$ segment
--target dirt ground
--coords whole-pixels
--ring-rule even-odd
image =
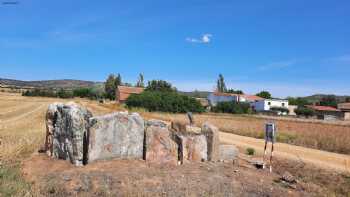
[[[64,161],[55,161],[36,153],[44,141],[45,133],[45,114],[48,104],[55,102],[66,102],[70,101],[53,98],[25,97],[14,94],[0,93],[0,196],[36,196],[116,196],[151,196],[251,196],[341,196],[350,197],[350,175],[339,168],[348,169],[348,156],[322,151],[321,157],[318,150],[293,146],[286,144],[279,145],[275,163],[274,173],[270,174],[266,171],[256,169],[245,161],[245,149],[250,146],[257,150],[257,159],[261,159],[261,141],[251,138],[222,133],[221,140],[225,143],[236,144],[241,150],[241,158],[236,165],[225,163],[201,163],[172,167],[149,166],[143,161],[125,161],[121,160],[101,161],[79,168],[75,167]],[[97,102],[83,99],[73,99],[79,104],[85,106],[96,115],[100,115],[115,111],[125,110],[121,106],[111,103],[101,104]],[[280,177],[287,171],[298,179],[298,184],[290,185],[280,181]],[[151,113],[140,111],[141,115],[147,118],[159,118],[170,120],[179,116]],[[204,115],[210,121],[212,115]],[[26,188],[29,182],[29,186],[26,191],[17,191]],[[302,148],[306,153],[294,148]],[[15,174],[17,167],[20,174]],[[182,119],[184,115],[180,115]],[[321,165],[317,165],[319,161]]]
[[[50,196],[149,196],[280,196],[284,195],[289,196],[314,196],[306,191],[303,184],[293,184],[292,186],[279,184],[280,176],[276,174],[271,174],[266,170],[256,170],[252,165],[240,163],[242,164],[202,162],[171,167],[163,166],[150,166],[145,161],[139,160],[119,160],[99,161],[83,167],[75,167],[67,162],[50,159],[45,155],[40,155],[36,154],[24,162],[23,169],[24,174],[27,179],[34,184],[37,190],[37,195]]]

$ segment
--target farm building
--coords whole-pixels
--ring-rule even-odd
[[[195,98],[196,100],[200,102],[200,104],[204,107],[206,111],[210,111],[210,105],[208,99],[204,98]]]
[[[316,115],[318,119],[327,120],[332,120],[343,119],[343,113],[339,109],[329,106],[322,106],[310,105],[306,105],[307,108],[312,109],[316,112]]]
[[[260,100],[253,103],[251,103],[251,105],[255,111],[259,112],[268,111],[273,107],[284,108],[288,109],[289,105],[288,100],[280,99],[263,99],[265,100]]]
[[[136,87],[122,86],[118,86],[116,90],[116,101],[120,103],[122,103],[126,101],[128,97],[132,94],[139,94],[143,92],[144,90],[144,88],[140,87]]]
[[[210,94],[209,93],[208,98],[210,105],[215,106],[220,102],[225,102],[229,101],[236,102],[246,102],[250,103],[255,102],[261,100],[263,100],[263,98],[254,95],[240,94],[224,93],[218,92],[214,92]]]
[[[342,111],[343,115],[343,119],[346,120],[350,120],[350,104],[349,102],[347,103],[342,103],[338,104],[338,109]]]

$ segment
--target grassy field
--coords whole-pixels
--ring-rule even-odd
[[[44,142],[45,132],[45,114],[48,104],[55,102],[68,102],[68,100],[64,100],[52,98],[38,98],[24,97],[14,94],[0,93],[0,189],[0,196],[29,196],[33,195],[31,184],[23,180],[21,173],[21,163],[29,157],[32,153],[37,151]],[[349,144],[350,140],[350,128],[345,126],[341,126],[330,124],[321,124],[279,120],[276,121],[279,132],[278,140],[284,142],[330,151],[350,154]],[[260,138],[261,138],[264,124],[266,120],[261,118],[220,114],[203,114],[194,116],[197,124],[209,121],[219,127],[222,131]],[[96,115],[100,115],[115,111],[126,110],[121,106],[111,103],[100,104],[95,101],[91,101],[83,99],[74,99],[74,101],[89,108]],[[178,115],[163,113],[150,113],[140,109],[134,109],[147,119],[156,118],[166,120],[187,121],[186,116],[182,114]],[[345,182],[350,179],[346,176],[342,178],[335,174],[329,173],[323,178],[332,177],[332,180],[340,179],[342,184],[333,191],[338,194],[335,190],[341,188],[340,194],[346,196],[348,187],[350,182]],[[317,172],[310,174],[305,173],[306,178],[316,176]],[[320,178],[320,185],[325,185],[324,180]]]

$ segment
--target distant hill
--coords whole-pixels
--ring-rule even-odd
[[[68,89],[72,89],[82,87],[92,87],[101,82],[86,81],[80,80],[65,79],[59,80],[51,80],[31,81],[25,81],[9,79],[0,78],[0,86],[7,86],[20,88],[29,87],[39,88],[48,89],[61,89],[59,88]]]
[[[328,96],[335,96],[337,103],[341,103],[346,101],[346,98],[350,98],[350,96],[345,96],[347,95],[342,96],[334,95],[321,94],[317,94],[313,95],[304,97],[301,97],[307,99],[310,103],[316,102],[316,103],[320,101],[324,98]]]

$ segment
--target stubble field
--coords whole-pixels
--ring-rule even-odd
[[[40,148],[44,141],[45,135],[45,114],[48,104],[55,102],[69,102],[66,100],[51,98],[29,97],[23,97],[17,94],[0,93],[0,191],[0,196],[10,196],[13,194],[20,196],[31,195],[33,189],[30,184],[22,178],[21,166],[23,161],[27,159]],[[321,124],[276,120],[279,131],[279,141],[295,144],[302,146],[349,154],[350,131],[349,127],[329,124]],[[195,120],[198,125],[206,121],[211,122],[225,132],[260,138],[262,137],[263,126],[266,121],[265,119],[243,116],[238,116],[218,114],[203,114],[201,115],[195,115]],[[325,192],[321,189],[327,189],[324,185],[325,180],[332,180],[336,181],[338,185],[333,188],[328,188],[331,192],[345,196],[350,193],[350,176],[343,174],[333,173],[331,168],[329,173],[322,171],[323,178],[318,177],[321,171],[315,170],[309,167],[303,167],[295,172],[302,178],[316,177],[315,185],[307,186],[302,191],[312,191]],[[115,111],[126,110],[121,106],[111,103],[100,104],[95,101],[91,101],[83,99],[72,99],[77,103],[87,107],[95,115],[100,115]],[[185,114],[179,115],[160,113],[150,113],[140,109],[137,110],[145,119],[156,118],[171,121],[187,121]],[[277,160],[284,168],[278,169],[280,174],[287,169],[292,172],[295,166],[281,160]],[[253,178],[256,172],[249,172]],[[276,189],[283,194],[283,189]],[[316,190],[311,188],[315,186]],[[224,169],[228,168],[223,166]]]

